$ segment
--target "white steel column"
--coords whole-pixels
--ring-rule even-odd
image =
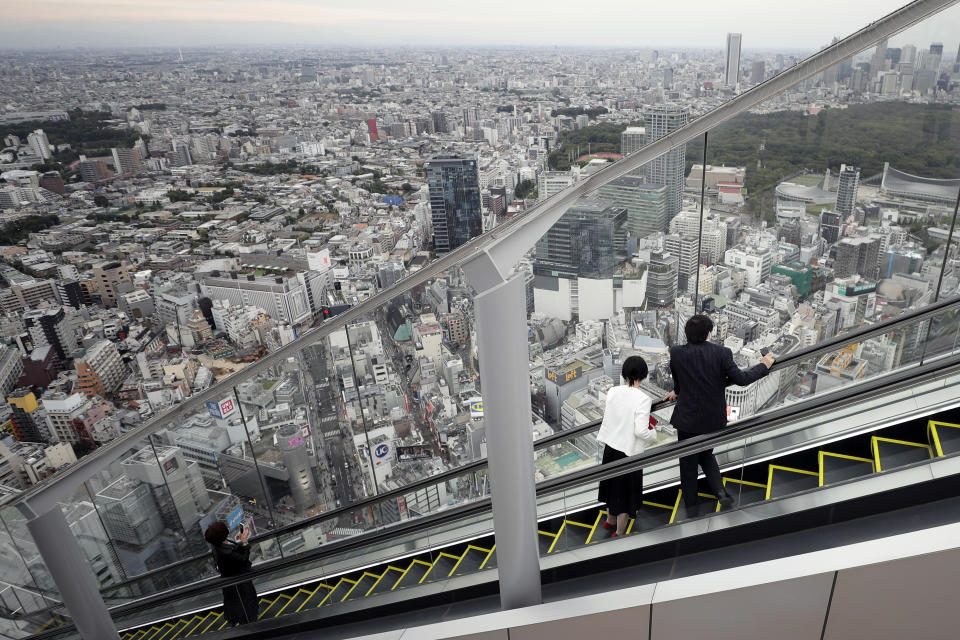
[[[21,503],[21,510],[28,518],[26,525],[46,567],[49,571],[77,630],[84,640],[119,640],[120,638],[100,593],[99,585],[60,508],[55,507],[38,516]]]
[[[525,288],[522,274],[514,274],[482,292],[474,298],[478,352],[487,444],[487,456],[492,499],[497,561],[502,609],[509,609],[541,604],[541,592],[533,448]]]

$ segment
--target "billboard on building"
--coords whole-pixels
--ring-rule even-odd
[[[225,418],[231,415],[236,411],[236,407],[234,399],[228,397],[218,402],[216,401],[208,401],[206,404],[209,415],[216,418],[221,419]]]

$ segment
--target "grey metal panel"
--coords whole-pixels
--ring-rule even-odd
[[[788,580],[662,602],[654,601],[651,640],[726,640],[770,640],[819,640],[828,605],[834,573],[830,572]],[[847,638],[863,637],[856,634]]]
[[[960,612],[956,605],[957,576],[960,572],[960,549],[946,551],[843,570],[839,572],[823,640],[846,640],[850,638],[866,638],[870,640],[935,639],[960,637]]]
[[[649,640],[649,621],[650,609],[649,604],[618,610],[550,621],[536,624],[511,627],[509,636],[510,640],[556,640],[568,638],[592,638],[596,637],[625,638],[640,640]]]

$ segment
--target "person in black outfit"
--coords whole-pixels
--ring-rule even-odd
[[[234,577],[250,571],[250,567],[248,539],[250,534],[250,529],[245,527],[236,544],[228,540],[229,530],[225,522],[219,521],[210,525],[205,532],[205,538],[212,546],[217,569],[222,577]],[[224,615],[227,621],[234,625],[254,622],[258,619],[259,609],[259,599],[252,582],[248,581],[223,588],[224,606]]]
[[[761,363],[745,371],[738,369],[730,349],[710,342],[713,324],[709,317],[695,314],[685,325],[686,345],[670,347],[670,367],[675,388],[664,399],[676,402],[670,423],[677,429],[679,441],[725,429],[727,420],[725,388],[732,384],[745,386],[767,375],[775,359],[770,353],[764,356]],[[699,499],[697,488],[697,467],[702,468],[711,490],[725,508],[734,504],[734,499],[723,486],[718,464],[711,449],[680,458],[681,490],[688,518],[696,516]]]

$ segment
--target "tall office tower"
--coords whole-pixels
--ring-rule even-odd
[[[317,491],[306,443],[298,425],[287,424],[277,429],[277,439],[283,462],[289,476],[288,482],[295,508],[299,514],[308,508],[317,504]]]
[[[65,187],[61,175],[56,171],[50,171],[42,174],[39,180],[39,186],[56,193],[63,195],[65,194]]]
[[[943,43],[931,43],[928,54],[924,57],[923,66],[924,70],[937,74],[939,73],[942,59],[943,49]]]
[[[113,159],[115,169],[117,174],[136,174],[143,172],[143,165],[138,153],[134,149],[120,148],[112,148],[111,152]]]
[[[451,155],[449,156],[436,156],[425,164],[430,197],[431,214],[434,233],[434,247],[438,254],[448,253],[482,233],[482,223],[481,202],[477,162],[473,157]]]
[[[859,237],[851,238],[844,238],[836,245],[834,267],[835,278],[842,278],[857,274],[869,280],[876,280],[878,275],[880,239],[871,237]]]
[[[15,438],[21,442],[44,442],[44,434],[39,422],[39,414],[35,413],[39,407],[35,394],[28,388],[20,388],[15,390],[7,397],[7,401],[11,406],[12,412],[11,416]]]
[[[667,234],[664,238],[664,248],[666,252],[677,257],[678,262],[677,283],[677,291],[689,294],[694,294],[698,267],[698,238],[694,235]]]
[[[916,62],[917,54],[917,50],[916,46],[907,44],[901,47],[900,63],[913,64]]]
[[[686,145],[683,144],[657,157],[646,166],[650,183],[661,184],[667,186],[667,215],[668,221],[681,210],[685,175],[685,155]],[[647,143],[651,143],[688,124],[690,117],[690,111],[688,107],[670,103],[664,103],[644,107],[643,113],[646,124]]]
[[[379,136],[376,118],[371,118],[366,121],[370,140],[372,142],[379,141]]]
[[[724,75],[724,84],[727,86],[734,86],[740,82],[740,59],[742,38],[742,34],[738,33],[727,33]]]
[[[855,207],[860,176],[860,168],[841,164],[836,202],[836,210],[844,219],[853,214]]]
[[[751,71],[751,75],[750,79],[751,83],[756,84],[764,81],[765,77],[765,62],[762,60],[756,60],[752,62]]]
[[[538,241],[535,248],[534,274],[572,279],[579,277],[599,279],[612,278],[618,259],[615,249],[618,237],[623,234],[627,218],[627,210],[601,198],[594,197],[578,199],[549,230]]]
[[[625,156],[635,152],[642,148],[646,143],[646,131],[644,127],[628,127],[621,133],[621,154]]]
[[[435,131],[438,133],[445,133],[449,132],[449,125],[447,117],[445,113],[439,111],[431,112],[431,117],[433,121]]]
[[[464,108],[462,111],[463,115],[464,127],[474,126],[479,123],[480,119],[478,106]]]
[[[953,68],[953,74],[960,74],[960,47],[958,47],[958,50]]]
[[[186,142],[178,141],[173,143],[173,157],[172,159],[176,166],[188,166],[192,164],[192,158],[189,146]]]
[[[836,243],[839,239],[840,235],[840,227],[842,223],[842,216],[837,212],[823,209],[820,215],[820,236],[830,244]]]
[[[37,309],[26,311],[23,316],[23,323],[30,335],[34,347],[42,345],[50,345],[54,350],[59,360],[63,361],[71,357],[78,347],[76,336],[63,308],[59,307],[48,307],[43,309]]]
[[[878,43],[870,64],[870,68],[871,78],[876,79],[879,73],[885,69],[885,65],[887,45],[888,40],[885,38],[878,42]]]
[[[597,192],[597,196],[627,210],[626,230],[633,238],[641,239],[653,234],[666,231],[668,222],[666,205],[667,191],[666,186],[648,183],[641,177],[629,175],[612,180],[600,187]]]
[[[678,261],[676,256],[666,252],[652,253],[647,273],[647,279],[646,302],[648,307],[661,308],[670,308],[676,299],[677,291]]]
[[[673,82],[674,73],[672,68],[666,68],[663,73],[663,85],[664,89],[669,90],[672,88]]]
[[[38,129],[27,135],[28,143],[35,154],[39,156],[44,160],[49,160],[52,156],[52,149],[45,133],[42,129]]]

